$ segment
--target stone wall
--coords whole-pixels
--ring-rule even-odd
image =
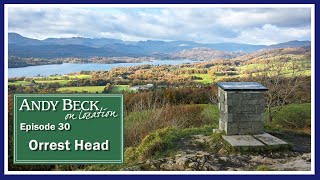
[[[226,131],[226,135],[236,135],[255,134],[259,134],[263,133],[264,129],[264,110],[265,106],[264,93],[263,91],[225,91],[220,87],[218,88],[219,106],[220,114],[219,125],[219,129]]]

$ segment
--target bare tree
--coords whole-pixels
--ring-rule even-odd
[[[256,73],[252,75],[254,79],[259,81],[269,89],[266,93],[266,104],[267,108],[268,122],[271,123],[276,114],[283,108],[285,104],[288,104],[288,99],[294,92],[299,86],[303,84],[303,81],[301,77],[303,73],[299,65],[300,61],[296,60],[291,60],[283,57],[279,59],[271,59],[266,62],[262,65],[258,65],[255,70]],[[287,123],[291,124],[290,122]]]
[[[210,91],[209,90],[208,95],[210,103],[214,104],[218,104],[218,100],[217,87],[215,86],[213,87],[212,87]]]

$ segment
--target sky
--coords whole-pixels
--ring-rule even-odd
[[[107,8],[57,7],[8,7],[8,31],[18,33],[26,37],[37,39],[54,38],[84,37],[91,38],[110,38],[121,39],[127,41],[158,40],[171,41],[175,40],[192,41],[203,43],[222,43],[226,42],[267,45],[296,40],[311,40],[311,12],[310,8],[204,8]]]

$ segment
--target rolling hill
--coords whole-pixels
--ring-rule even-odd
[[[201,60],[205,60],[205,61],[209,60],[222,59],[228,59],[233,58],[238,56],[239,54],[222,51],[209,48],[194,48],[190,49],[186,49],[174,54],[173,57],[189,59]]]
[[[310,45],[310,41],[292,41],[268,46],[264,45],[256,45],[233,43],[217,43],[207,44],[188,41],[159,41],[151,40],[134,42],[132,41],[123,41],[118,39],[102,38],[85,38],[81,37],[65,38],[51,38],[40,40],[24,37],[16,33],[8,33],[9,52],[9,56],[12,56],[28,58],[55,58],[78,57],[84,58],[97,57],[119,57],[123,56],[136,57],[142,56],[165,57],[169,57],[173,54],[187,58],[187,57],[194,58],[191,52],[195,52],[194,48],[207,48],[206,53],[210,47],[211,51],[216,51],[213,56],[234,57],[236,51],[237,52],[250,53],[258,51],[262,49],[268,49],[292,47],[301,47]],[[187,50],[191,50],[187,54]]]

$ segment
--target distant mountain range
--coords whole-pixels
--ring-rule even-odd
[[[134,57],[148,56],[157,57],[180,57],[194,57],[192,53],[198,54],[202,52],[206,52],[210,51],[209,54],[213,54],[219,57],[231,57],[240,52],[245,53],[249,53],[264,49],[268,49],[292,47],[299,47],[310,46],[310,41],[292,41],[268,46],[264,45],[255,45],[235,43],[221,43],[207,44],[188,41],[155,41],[151,40],[134,42],[135,41],[123,41],[118,39],[102,38],[85,38],[81,37],[65,38],[50,38],[42,40],[33,39],[21,36],[20,34],[14,33],[8,33],[9,51],[9,56],[13,56],[27,58],[56,58],[77,57],[81,58],[98,57],[119,57],[123,56]]]

